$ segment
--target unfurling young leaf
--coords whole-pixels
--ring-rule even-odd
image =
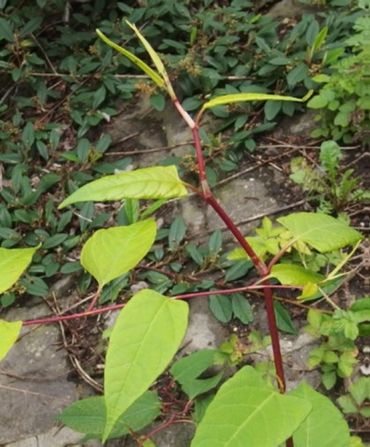
[[[176,97],[171,84],[169,77],[163,64],[159,56],[152,47],[149,43],[140,32],[135,25],[127,21],[126,22],[131,28],[135,33],[148,53],[152,60],[158,72],[164,81],[167,91],[171,98],[175,99]]]
[[[109,46],[124,56],[132,62],[146,74],[160,87],[164,87],[165,83],[163,78],[151,68],[143,61],[132,53],[112,41],[106,36],[97,28],[96,32],[100,39],[104,42]]]

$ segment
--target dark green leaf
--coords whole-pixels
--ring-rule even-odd
[[[170,371],[177,382],[179,382],[184,392],[188,395],[190,399],[194,399],[195,397],[208,391],[216,386],[222,378],[223,374],[222,372],[207,378],[201,379],[200,376],[216,363],[216,358],[217,350],[204,349],[193,353],[179,360],[172,366]]]
[[[285,307],[280,303],[275,301],[274,306],[275,312],[278,329],[289,334],[295,335],[297,334],[297,330],[291,318],[289,313]]]
[[[14,39],[12,27],[9,22],[5,19],[4,18],[0,18],[0,40],[4,39],[11,43],[15,42],[14,41]]]
[[[235,294],[228,298],[231,298],[232,306],[234,317],[238,318],[242,323],[247,324],[251,323],[254,319],[253,315],[253,311],[251,306],[247,299],[243,295],[239,294]]]
[[[216,319],[223,323],[227,323],[231,320],[233,311],[232,306],[231,300],[229,296],[221,295],[213,295],[209,297],[209,306],[212,312]]]
[[[248,260],[241,260],[234,263],[233,264],[226,272],[225,279],[226,282],[235,281],[233,280],[239,279],[244,276],[250,271],[253,266],[253,264]]]
[[[168,238],[168,241],[170,249],[172,250],[176,249],[184,238],[186,233],[186,227],[184,219],[180,216],[179,216],[175,218],[170,227]]]

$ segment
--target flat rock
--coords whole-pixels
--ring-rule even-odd
[[[5,447],[55,447],[76,446],[83,436],[65,427],[61,429],[59,427],[55,427],[47,432],[36,436],[34,436],[7,444]],[[84,447],[94,447],[92,445],[85,444]]]
[[[155,443],[156,447],[189,447],[195,431],[194,426],[190,424],[175,424],[159,432],[153,436],[153,440]],[[117,446],[124,447],[136,447],[137,443],[133,441],[128,439],[125,443],[121,444],[117,444]],[[154,425],[151,429],[155,429]]]
[[[282,0],[276,3],[269,11],[267,14],[268,15],[274,18],[291,18],[299,16],[304,13],[317,11],[316,7],[309,5],[305,5],[301,3],[297,0]]]
[[[78,398],[76,385],[67,379],[70,369],[65,351],[61,349],[59,329],[54,325],[47,325],[39,327],[23,327],[20,339],[1,363],[0,370],[0,401],[7,404],[0,406],[0,444],[9,443],[29,437],[35,437],[50,430],[55,424],[55,417],[64,407],[70,404]],[[36,306],[11,309],[4,318],[9,321],[37,318],[51,312],[44,303]],[[47,445],[57,447],[54,443]]]
[[[183,345],[186,352],[191,352],[207,348],[214,348],[218,346],[227,339],[228,332],[224,326],[215,319],[208,307],[208,299],[203,297],[198,298],[194,298],[189,302],[190,309],[189,324]]]

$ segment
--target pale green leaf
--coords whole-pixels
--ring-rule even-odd
[[[107,353],[106,359],[104,383],[107,414],[107,421],[103,438],[107,439],[120,416],[139,396],[143,394],[168,365],[178,349],[186,332],[188,317],[188,305],[184,302],[168,298],[154,291],[147,289],[141,291],[134,295],[126,306],[121,312],[113,328]]]
[[[19,249],[9,249],[0,247],[0,293],[3,293],[16,283],[19,278],[32,261],[32,257],[39,247]]]
[[[175,166],[165,166],[167,167],[156,166],[102,177],[83,186],[73,193],[60,204],[59,209],[76,202],[91,201],[113,201],[125,199],[166,199],[185,196],[188,194],[184,184],[179,177]]]
[[[280,394],[272,386],[268,385],[258,372],[251,367],[247,366],[239,371],[222,386],[209,406],[205,415],[199,425],[193,441],[190,447],[235,447],[239,446],[276,447],[287,439],[300,425],[311,409],[311,405],[302,399],[292,397]]]
[[[22,325],[22,321],[8,322],[4,320],[0,320],[0,362],[4,358],[16,341],[20,332]]]
[[[330,400],[330,399],[314,390],[307,383],[301,383],[296,389],[289,393],[289,396],[294,396],[303,399],[312,405],[312,410],[294,434],[293,437],[295,447],[348,447],[350,442],[350,435],[348,426],[342,414]]]
[[[156,225],[154,220],[145,220],[131,225],[98,230],[87,241],[83,247],[80,260],[82,265],[97,281],[100,288],[112,280],[119,277],[133,268],[141,261],[148,252],[154,242],[156,234]]]
[[[169,77],[163,64],[159,56],[149,43],[140,32],[135,25],[127,21],[126,22],[131,28],[135,33],[148,53],[152,60],[158,72],[163,79],[166,85],[169,95],[173,98],[177,98],[173,90]]]
[[[104,396],[95,396],[77,401],[65,408],[58,418],[63,424],[74,430],[91,436],[100,438],[103,434],[106,421],[106,412]],[[157,394],[151,391],[147,391],[134,402],[118,419],[113,429],[109,438],[115,438],[120,437],[132,431],[136,432],[152,422],[160,414],[161,404]]]
[[[301,266],[294,264],[287,264],[283,263],[281,264],[276,264],[272,267],[270,277],[275,278],[282,284],[287,285],[305,286],[308,283],[318,283],[324,280],[324,277],[321,275],[312,271],[308,270]]]
[[[304,286],[304,287],[301,294],[298,298],[302,300],[308,300],[313,299],[318,292],[319,292],[319,288],[318,285],[310,282],[307,282]]]
[[[259,257],[263,258],[267,252],[267,248],[264,239],[259,236],[252,236],[245,238],[246,240],[255,252]],[[248,255],[243,248],[234,248],[227,256],[227,260],[234,260],[249,259]]]
[[[129,51],[120,46],[112,41],[106,36],[97,28],[96,32],[100,39],[106,43],[109,46],[124,56],[132,62],[153,80],[159,87],[163,87],[165,83],[161,76],[160,76],[142,60]]]
[[[311,90],[305,97],[301,98],[280,95],[260,93],[245,93],[229,94],[216,97],[203,104],[200,114],[205,110],[211,108],[234,103],[238,102],[257,101],[288,101],[303,102],[307,100],[311,95]]]
[[[342,221],[334,218],[325,214],[320,213],[298,212],[278,219],[278,221],[292,233],[295,240],[304,242],[310,245],[318,251],[323,253],[339,249],[349,245],[353,245],[362,238],[362,235]]]

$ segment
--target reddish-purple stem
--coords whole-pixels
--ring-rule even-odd
[[[104,313],[109,311],[118,310],[124,307],[126,305],[121,303],[95,309],[89,309],[83,312],[66,315],[59,315],[49,316],[37,319],[23,321],[24,326],[44,324],[48,324],[80,318],[93,316]],[[184,300],[199,297],[206,297],[212,295],[227,295],[254,290],[264,289],[265,286],[256,284],[258,285],[253,285],[235,288],[207,291],[196,292],[174,296],[172,299],[180,299]],[[298,288],[293,286],[285,286],[275,285],[270,287],[282,289]]]

